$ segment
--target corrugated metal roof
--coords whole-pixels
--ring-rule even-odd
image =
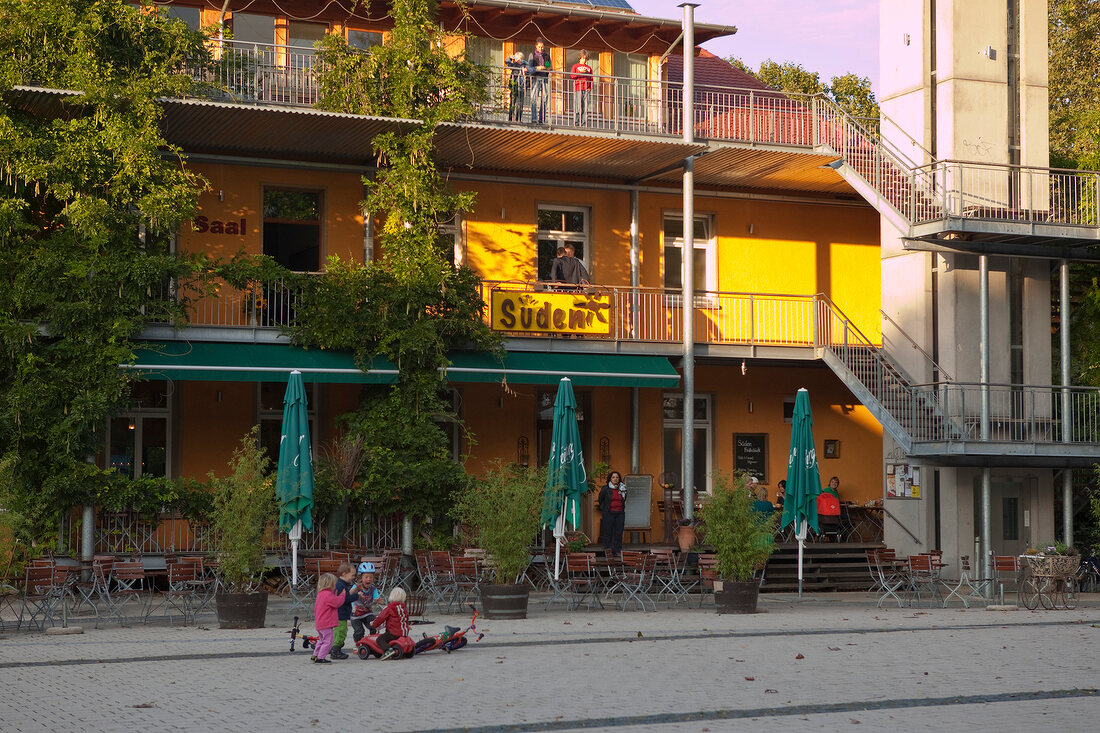
[[[834,169],[825,167],[827,163],[836,160],[836,156],[797,151],[782,151],[731,146],[714,150],[696,159],[694,168],[696,185],[726,189],[730,188],[809,191],[835,194],[852,193],[852,189]],[[680,173],[673,171],[650,180],[674,183],[680,180]]]
[[[267,156],[369,165],[375,163],[371,143],[376,135],[389,131],[407,130],[418,125],[417,121],[326,112],[308,108],[268,106],[201,100],[172,100],[164,100],[165,111],[163,128],[166,139],[190,152],[236,155]]]
[[[570,130],[550,130],[454,123],[440,126],[437,130],[437,153],[443,167],[460,167],[474,169],[607,178],[632,181],[681,162],[684,158],[706,149],[704,144],[685,144],[675,138],[659,139]]]

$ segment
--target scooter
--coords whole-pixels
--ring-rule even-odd
[[[373,656],[381,660],[398,659],[414,656],[415,651],[415,644],[409,636],[402,636],[392,640],[386,648],[381,647],[378,641],[381,634],[376,633],[361,638],[356,644],[356,654],[362,660],[366,660]]]
[[[468,604],[473,611],[473,616],[470,624],[466,629],[450,626],[445,626],[443,631],[432,636],[424,634],[422,639],[416,642],[413,654],[418,654],[437,649],[442,649],[448,653],[463,648],[468,642],[466,635],[468,631],[476,631],[476,620],[479,614],[478,609],[472,604]],[[480,632],[474,641],[480,641],[484,634]]]
[[[290,636],[290,651],[295,652],[295,643],[297,639],[302,639],[302,648],[306,650],[312,648],[316,648],[318,637],[314,635],[304,635],[300,633],[299,617],[295,616],[293,619],[293,628],[287,632]]]

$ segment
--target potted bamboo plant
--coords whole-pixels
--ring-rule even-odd
[[[530,587],[517,583],[529,563],[531,545],[538,532],[546,476],[545,469],[520,466],[516,464],[505,466],[497,463],[481,478],[472,481],[456,503],[452,516],[464,524],[472,534],[472,538],[488,554],[494,582],[481,587],[482,611],[487,618],[504,619],[526,618]]]
[[[754,498],[747,489],[744,476],[739,476],[732,480],[719,474],[716,478],[712,499],[702,507],[701,514],[705,532],[705,542],[714,548],[718,580],[715,584],[715,596],[718,613],[756,613],[760,581],[754,578],[756,572],[764,567],[773,549],[773,537],[777,520],[775,513],[765,513],[753,509]]]
[[[266,591],[256,591],[255,587],[262,574],[265,562],[264,533],[266,526],[275,516],[274,483],[269,470],[269,460],[258,446],[258,429],[254,427],[241,441],[230,462],[230,473],[224,479],[209,475],[209,482],[213,491],[213,508],[210,517],[218,564],[219,589],[215,599],[220,628],[261,628],[264,624],[268,599]]]

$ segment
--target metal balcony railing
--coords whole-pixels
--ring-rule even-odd
[[[908,135],[903,137],[920,152],[921,164],[883,138],[879,121],[854,118],[824,96],[699,85],[694,94],[694,132],[698,138],[753,144],[767,144],[831,151],[844,160],[848,166],[911,224],[932,222],[951,216],[997,221],[1015,221],[1089,227],[1100,227],[1100,172],[953,161],[925,161],[926,151]],[[608,76],[596,76],[582,115],[569,73],[554,71],[537,83],[525,75],[517,82],[507,67],[492,67],[488,69],[485,101],[479,104],[472,121],[486,123],[532,124],[532,100],[537,94],[536,115],[544,101],[545,126],[670,138],[683,136],[683,83]],[[187,70],[200,83],[201,94],[233,101],[311,107],[318,101],[320,62],[311,49],[225,40],[219,47],[213,64]]]

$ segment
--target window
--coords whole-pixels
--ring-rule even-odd
[[[192,30],[200,30],[200,22],[201,10],[196,7],[189,7],[170,6],[160,8],[167,13],[168,17],[180,20]]]
[[[645,119],[646,92],[648,72],[648,57],[643,54],[631,54],[615,52],[613,56],[613,70],[617,87],[616,92],[619,103],[618,113],[621,118],[641,120]]]
[[[504,55],[502,42],[498,40],[476,37],[468,37],[466,43],[466,57],[468,61],[499,69],[504,67]]]
[[[277,189],[266,189],[263,195],[264,208],[263,251],[285,267],[297,272],[317,272],[320,268],[321,223],[320,219],[321,193],[317,191],[308,191]]]
[[[673,214],[665,214],[663,220],[664,285],[667,289],[682,290],[683,284],[683,260],[684,240],[683,217]],[[712,264],[711,217],[701,216],[695,218],[692,258],[695,294],[716,288],[716,280]]]
[[[128,411],[109,420],[106,438],[107,442],[106,457],[107,468],[113,468],[131,479],[146,476],[166,477],[172,475],[169,457],[170,435],[170,421],[169,382],[161,381],[136,382],[132,388],[131,398],[132,406]]]
[[[451,261],[454,266],[459,267],[465,265],[465,253],[461,212],[455,214],[441,221],[438,225],[438,233],[436,242],[442,257]]]
[[[282,432],[283,404],[287,387],[287,381],[263,382],[258,384],[258,418],[260,447],[270,460],[273,467],[277,465]],[[316,384],[304,383],[305,387],[311,446],[316,446]]]
[[[383,32],[349,29],[347,41],[349,46],[359,50],[366,51],[376,46],[381,46],[383,42]]]
[[[237,12],[232,14],[232,25],[233,39],[239,42],[265,44],[273,44],[275,20],[273,16]]]
[[[694,467],[694,480],[692,484],[696,491],[705,492],[710,490],[711,464],[712,455],[710,434],[711,424],[710,396],[696,396],[694,400],[694,438],[693,443]],[[680,476],[682,472],[682,450],[684,399],[682,395],[667,394],[663,399],[663,449],[664,471]]]
[[[553,262],[557,255],[557,248],[571,243],[574,247],[576,257],[584,262],[587,269],[591,272],[588,248],[589,210],[583,207],[561,206],[540,206],[538,211],[537,254],[537,276],[540,281],[548,279]]]

